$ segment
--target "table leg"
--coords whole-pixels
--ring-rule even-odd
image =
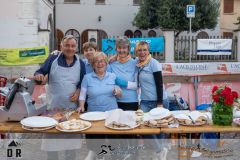
[[[188,133],[186,135],[186,140],[187,154],[187,160],[190,160],[191,154],[191,153],[190,149],[192,145],[191,140],[191,135],[192,134]]]

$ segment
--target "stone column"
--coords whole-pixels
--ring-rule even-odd
[[[174,45],[175,47],[174,42],[174,30],[163,30],[163,33],[165,41],[165,63],[173,63],[174,61]]]

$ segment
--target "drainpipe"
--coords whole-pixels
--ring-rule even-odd
[[[54,49],[56,50],[57,49],[56,38],[56,0],[53,0],[53,26],[54,30],[53,34],[54,38]]]

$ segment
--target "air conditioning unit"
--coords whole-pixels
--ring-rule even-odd
[[[88,31],[88,41],[91,42],[95,42],[97,45],[98,36],[96,35],[98,35],[97,32],[98,31]]]

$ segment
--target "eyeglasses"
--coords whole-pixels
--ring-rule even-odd
[[[97,64],[103,63],[105,63],[107,62],[103,59],[101,60],[97,60],[93,62]]]
[[[141,52],[147,52],[149,50],[147,49],[139,49],[136,51]]]

